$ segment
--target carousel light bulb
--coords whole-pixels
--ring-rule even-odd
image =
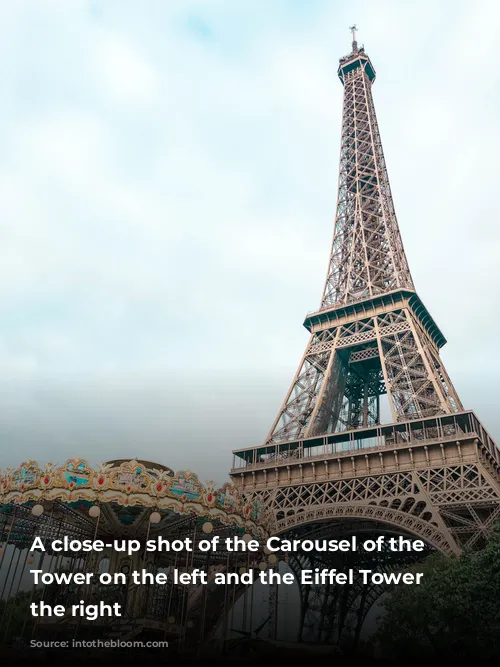
[[[252,536],[249,534],[247,533],[243,535],[243,541],[248,544],[248,542],[252,540]]]
[[[245,570],[247,569],[243,566],[239,568],[239,573],[240,575],[245,574],[247,570]]]
[[[272,552],[266,545],[263,550],[266,555],[270,555]]]
[[[212,533],[214,527],[212,523],[207,521],[203,524],[202,529],[204,533],[208,534]]]
[[[160,522],[161,518],[161,516],[159,512],[155,511],[156,512],[152,512],[149,518],[150,523],[152,524],[156,524]]]
[[[175,623],[175,617],[171,616],[168,619],[168,623],[172,625],[173,624]]]
[[[89,508],[89,516],[93,518],[96,518],[100,516],[101,511],[99,506],[95,505],[94,505]]]
[[[44,509],[43,505],[39,504],[37,504],[33,506],[32,510],[32,514],[37,517],[41,516],[43,514],[44,510]]]
[[[263,561],[264,562],[259,563],[259,569],[261,570],[265,570],[267,567],[267,563]]]
[[[268,562],[273,565],[274,564],[279,560],[275,554],[270,554],[268,558]]]

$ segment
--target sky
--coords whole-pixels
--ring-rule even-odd
[[[0,467],[14,466],[29,458],[62,463],[71,456],[83,456],[93,464],[115,458],[139,457],[198,473],[202,480],[226,481],[234,449],[258,444],[265,438],[296,370],[309,336],[302,325],[305,314],[319,306],[328,260],[336,206],[342,91],[336,72],[339,58],[351,51],[349,27],[354,23],[377,72],[373,93],[401,233],[418,293],[449,341],[441,355],[465,407],[474,409],[490,433],[500,441],[498,328],[500,235],[498,219],[498,157],[500,153],[500,72],[496,60],[500,29],[500,5],[495,2],[421,2],[285,0],[166,1],[0,0]]]

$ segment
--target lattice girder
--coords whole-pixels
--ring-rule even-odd
[[[288,564],[296,576],[299,583],[301,606],[301,621],[299,635],[299,640],[335,644],[341,642],[346,635],[358,635],[367,612],[383,591],[384,587],[380,585],[363,585],[360,578],[355,579],[354,583],[348,586],[329,583],[325,584],[300,584],[300,572],[305,569],[336,569],[343,572],[351,568],[357,570],[364,568],[375,569],[379,572],[388,572],[406,567],[422,556],[414,552],[398,553],[392,552],[387,545],[385,549],[374,557],[373,553],[355,552],[344,553],[336,552],[321,552],[314,554],[307,552],[295,552],[288,560]],[[390,534],[385,525],[372,522],[364,522],[356,519],[347,521],[340,520],[334,523],[324,523],[312,524],[293,529],[286,536],[290,539],[326,539],[345,537],[355,534],[365,539],[374,539],[381,534]]]
[[[393,311],[342,323],[312,334],[295,378],[268,436],[266,443],[282,442],[329,432],[346,430],[378,423],[380,416],[379,401],[368,399],[387,393],[394,422],[452,413],[463,407],[442,364],[435,344],[410,307],[395,307]]]
[[[266,443],[282,442],[336,430],[345,430],[377,423],[380,418],[380,402],[368,398],[374,391],[352,381],[354,372],[363,378],[367,362],[378,358],[380,371],[379,391],[388,393],[393,422],[455,412],[463,408],[439,357],[439,348],[445,340],[416,295],[397,222],[371,89],[375,76],[369,57],[357,48],[340,63],[339,75],[344,87],[337,209],[330,259],[320,309],[306,318],[305,324],[312,335],[294,380],[267,438]],[[350,349],[351,361],[338,358],[342,349]]]
[[[256,496],[273,512],[277,532],[286,532],[299,526],[320,521],[336,521],[349,517],[357,517],[382,522],[420,537],[435,548],[446,553],[457,553],[466,545],[475,544],[486,535],[494,520],[500,513],[500,462],[493,463],[491,457],[484,454],[489,451],[476,440],[466,439],[461,442],[429,440],[408,445],[406,450],[387,452],[380,460],[376,451],[351,451],[352,466],[347,466],[349,458],[309,463],[290,459],[287,476],[264,475],[266,489],[262,487],[262,476],[253,474],[251,478],[244,474],[240,478],[243,496],[250,501]],[[444,428],[438,430],[445,436]]]
[[[399,233],[371,91],[372,82],[364,67],[356,67],[343,78],[344,90],[337,213],[330,262],[322,302],[322,307],[351,302],[383,292],[402,287],[413,289],[413,283]]]

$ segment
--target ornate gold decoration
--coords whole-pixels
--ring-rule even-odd
[[[138,506],[172,511],[182,514],[194,514],[200,517],[214,520],[226,525],[238,526],[257,535],[264,535],[269,532],[271,515],[261,511],[247,510],[240,493],[232,483],[227,483],[218,489],[213,481],[202,484],[193,471],[179,471],[173,475],[167,470],[135,460],[120,462],[118,466],[112,462],[103,463],[94,470],[85,459],[71,458],[59,467],[50,462],[43,466],[30,459],[14,469],[10,468],[0,472],[0,503],[21,505],[30,502],[57,501],[68,503],[83,501],[105,503],[114,503],[120,506]]]

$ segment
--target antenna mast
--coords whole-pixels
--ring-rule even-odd
[[[358,51],[358,47],[356,39],[357,26],[356,25],[352,25],[349,29],[351,31],[352,37],[352,49],[354,53]]]

